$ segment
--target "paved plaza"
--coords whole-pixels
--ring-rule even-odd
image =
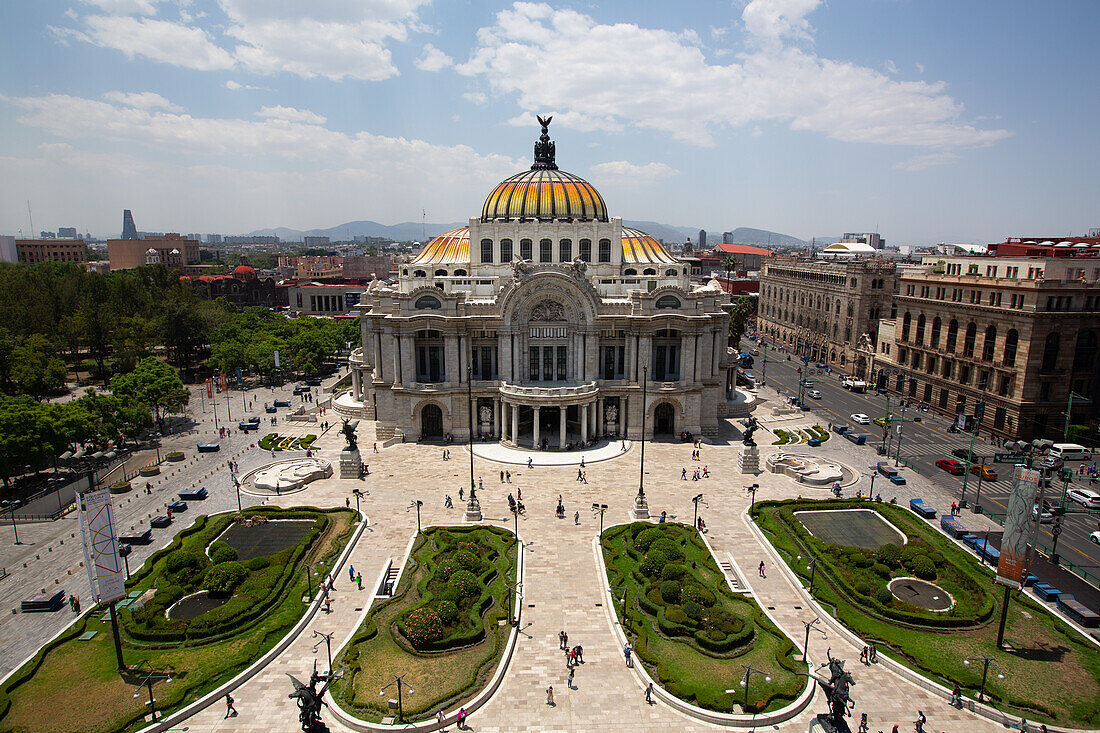
[[[528,515],[518,523],[526,561],[522,633],[501,687],[468,721],[473,731],[705,730],[718,727],[691,719],[661,703],[646,705],[640,678],[624,666],[620,647],[613,635],[592,543],[600,523],[590,510],[592,502],[609,504],[604,526],[630,521],[629,511],[638,488],[640,445],[630,443],[625,453],[616,442],[617,455],[586,465],[588,484],[577,482],[577,465],[517,465],[474,456],[474,475],[484,480],[479,496],[486,523],[512,527],[506,496],[521,491]],[[805,623],[818,616],[807,597],[750,525],[746,513],[751,498],[744,486],[759,482],[756,500],[797,496],[828,496],[828,489],[803,487],[783,475],[742,476],[736,468],[741,435],[734,420],[703,445],[701,462],[691,461],[692,444],[647,441],[645,487],[653,517],[667,511],[670,520],[692,522],[692,496],[703,492],[709,542],[722,559],[731,555],[742,577],[763,607],[801,649]],[[347,558],[366,579],[375,579],[389,559],[400,562],[416,529],[417,513],[408,509],[411,499],[422,499],[424,524],[461,524],[464,518],[457,492],[469,484],[469,454],[463,445],[450,446],[450,459],[444,462],[440,445],[399,444],[374,450],[373,424],[365,420],[359,425],[359,444],[371,474],[361,481],[322,478],[290,496],[265,497],[268,505],[356,506],[351,491],[358,486],[367,492],[360,505],[370,524]],[[334,634],[334,642],[346,640],[361,621],[371,598],[370,582],[360,592],[346,581],[346,566],[337,570],[332,614],[319,613],[278,658],[233,692],[239,716],[226,720],[220,701],[174,727],[176,731],[297,731],[297,712],[286,673],[306,679],[316,660],[324,667],[324,650],[314,652],[313,630]],[[871,730],[911,729],[918,710],[924,710],[930,731],[1001,731],[1004,727],[959,709],[880,665],[869,667],[859,664],[859,648],[826,623],[827,638],[811,634],[808,656],[820,665],[828,651],[845,660],[855,679],[853,731],[861,713],[867,712]],[[87,577],[76,572],[80,552],[74,518],[54,523],[20,527],[20,539],[35,544],[13,547],[10,526],[0,533],[4,563],[13,574],[0,587],[7,604],[63,574],[65,589],[87,596]],[[189,451],[189,464],[179,473],[158,477],[152,497],[136,491],[124,498],[119,513],[124,527],[139,521],[179,489],[205,484],[212,497],[190,514],[235,509],[236,500],[224,463],[236,457],[243,472],[271,461],[271,453],[248,447],[258,436],[233,437],[223,452],[197,458]],[[0,660],[6,673],[73,618],[67,613],[7,616],[0,622],[6,643]],[[863,472],[875,459],[873,449],[834,439],[815,451]],[[575,689],[566,687],[566,670],[556,634],[564,628],[573,644],[583,644],[585,663],[576,670]],[[940,507],[951,503],[920,476],[908,472],[909,486],[897,487],[899,504],[918,494]],[[313,444],[316,453],[337,465],[343,442],[337,416],[325,415],[336,424]],[[803,713],[771,730],[807,731],[813,716],[826,708],[819,693]],[[760,390],[762,429],[755,434],[763,457],[773,452],[767,399],[776,393]],[[134,551],[131,567],[170,539],[166,530],[152,547]],[[319,433],[317,425],[278,425],[281,434]],[[681,468],[692,470],[706,465],[711,478],[681,481]],[[332,730],[345,730],[326,710],[321,717]],[[208,437],[202,420],[187,441]],[[49,554],[42,548],[63,536],[70,539]],[[557,706],[546,705],[546,686],[553,684]],[[554,517],[559,493],[565,505],[566,519]],[[868,483],[865,477],[844,490],[848,496]],[[763,579],[754,571],[762,560],[768,569]],[[500,481],[502,470],[511,471],[511,485]],[[454,499],[455,509],[443,507],[446,493]],[[185,514],[172,528],[177,532],[190,518]],[[14,565],[43,554],[24,569]]]

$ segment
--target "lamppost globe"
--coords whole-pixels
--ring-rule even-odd
[[[739,683],[742,687],[746,686],[746,684],[745,680],[741,680]]]
[[[767,682],[771,682],[771,677],[769,676],[765,676],[765,681]]]

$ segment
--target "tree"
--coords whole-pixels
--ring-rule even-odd
[[[1,397],[0,402],[0,472],[5,488],[10,489],[10,478],[22,473],[25,465],[36,469],[52,449],[53,444],[51,427],[47,419],[47,407],[27,397]]]
[[[142,360],[132,372],[115,376],[110,385],[115,396],[125,400],[135,400],[143,403],[153,410],[159,431],[164,432],[164,415],[181,410],[189,401],[190,393],[184,386],[177,370],[170,365],[155,358],[150,357]]]
[[[170,359],[185,372],[189,371],[193,361],[206,344],[209,330],[205,315],[195,295],[189,291],[177,291],[165,302],[160,321],[165,346]]]
[[[730,277],[730,272],[737,270],[737,260],[731,255],[726,255],[723,260],[722,265],[726,273],[726,280],[729,281]]]
[[[106,304],[107,294],[103,276],[95,275],[88,281],[88,288],[76,313],[76,319],[83,344],[96,364],[98,376],[106,380],[107,374],[106,363],[113,337],[115,321]]]
[[[67,369],[63,361],[56,355],[57,351],[43,335],[35,334],[28,337],[24,343],[12,350],[11,376],[19,392],[38,400],[47,395],[59,392],[63,388]]]
[[[751,301],[745,296],[738,296],[733,302],[730,314],[729,337],[729,344],[736,347],[739,343],[746,330],[748,320],[751,315],[753,310]]]

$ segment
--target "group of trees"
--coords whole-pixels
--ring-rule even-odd
[[[359,339],[359,323],[354,319],[337,320],[305,318],[291,319],[265,308],[254,307],[246,309],[227,318],[215,328],[211,341],[209,364],[220,372],[232,375],[238,367],[269,380],[279,371],[291,370],[303,376],[314,376],[320,372],[326,359],[349,342],[357,343]],[[276,368],[274,355],[277,350],[280,356],[280,365]]]

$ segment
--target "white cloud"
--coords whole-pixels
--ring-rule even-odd
[[[488,98],[486,94],[482,92],[474,91],[476,92],[470,92],[464,93],[460,96],[468,101],[478,106],[483,106],[488,103]]]
[[[438,72],[453,65],[453,59],[431,44],[425,44],[422,55],[415,63],[416,67],[424,71],[431,72]]]
[[[112,91],[102,94],[103,98],[126,106],[147,110],[152,109],[163,109],[175,112],[183,111],[182,109],[162,96],[152,92],[130,93],[118,91]]]
[[[894,61],[890,59],[887,59],[884,64],[884,67],[888,73],[895,75],[899,73],[899,69]]]
[[[73,37],[103,47],[119,50],[129,58],[140,56],[159,62],[196,70],[213,70],[230,68],[234,63],[229,53],[215,44],[204,30],[168,21],[119,15],[93,15],[85,18],[86,30],[51,29],[60,36]]]
[[[156,4],[164,0],[81,0],[84,4],[91,5],[103,12],[116,15],[156,15]]]
[[[513,121],[529,125],[531,112],[554,112],[555,122],[581,130],[615,131],[632,127],[659,131],[693,144],[710,145],[721,130],[764,122],[780,122],[793,129],[820,133],[839,141],[930,147],[984,146],[1009,135],[1006,130],[982,130],[960,120],[963,106],[946,94],[944,84],[893,80],[880,72],[848,62],[831,60],[783,42],[805,38],[812,30],[805,17],[821,0],[752,0],[742,15],[758,49],[740,54],[734,64],[709,63],[695,35],[628,24],[603,25],[574,10],[556,10],[545,4],[517,3],[497,14],[494,25],[478,30],[478,44],[467,61],[455,67],[461,74],[484,79],[497,94],[513,96],[522,111]]]
[[[627,161],[611,161],[593,165],[590,169],[595,180],[614,185],[645,185],[654,184],[679,174],[678,170],[662,163],[652,162],[642,165],[633,164]]]
[[[307,124],[320,125],[324,124],[327,118],[308,110],[303,110],[291,107],[281,106],[265,106],[255,115],[269,119],[276,119],[288,122],[298,122]]]

